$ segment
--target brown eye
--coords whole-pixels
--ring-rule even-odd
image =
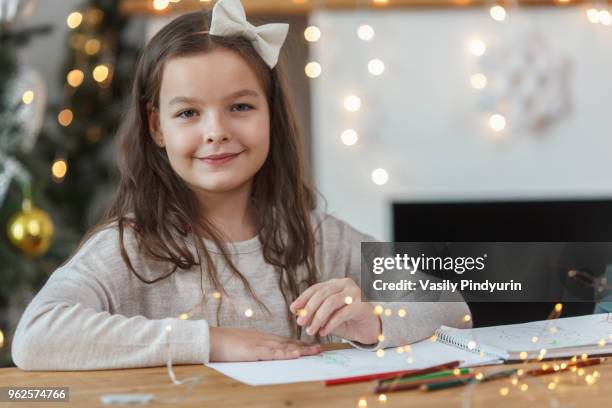
[[[232,111],[239,112],[245,112],[253,109],[255,108],[251,105],[247,104],[237,104],[232,107]]]
[[[182,118],[187,119],[193,117],[197,115],[197,113],[196,111],[192,109],[188,109],[178,114],[177,116]]]

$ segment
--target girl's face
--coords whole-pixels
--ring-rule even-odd
[[[171,59],[165,64],[159,98],[159,110],[150,112],[149,121],[151,133],[158,145],[165,147],[172,169],[200,196],[215,193],[225,193],[251,187],[253,177],[262,166],[268,156],[270,139],[269,130],[269,109],[265,93],[254,72],[243,58],[231,50],[219,48],[210,52]]]

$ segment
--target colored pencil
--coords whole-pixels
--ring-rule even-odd
[[[404,370],[400,371],[388,372],[373,374],[333,379],[325,381],[325,385],[329,386],[361,382],[365,382],[375,380],[379,380],[392,379],[404,375],[418,375],[436,372],[442,370],[454,369],[460,365],[461,361],[454,361],[422,369]]]
[[[395,382],[396,383],[408,382],[417,380],[435,378],[441,378],[466,374],[470,374],[471,370],[467,368],[455,368],[457,369],[441,371],[420,375],[405,376],[396,377],[395,379],[381,380],[379,381],[379,385],[387,385]]]
[[[455,375],[444,378],[435,378],[419,380],[411,382],[399,383],[394,383],[386,385],[377,386],[374,391],[376,393],[384,393],[417,389],[424,385],[431,384],[448,381],[449,380],[459,380],[466,381],[469,379],[474,378],[475,374],[472,373],[468,374],[456,376]]]

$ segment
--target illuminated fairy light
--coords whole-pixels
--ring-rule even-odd
[[[384,357],[385,352],[384,351],[383,349],[380,349],[376,351],[376,353],[377,357],[381,358]]]
[[[547,352],[548,351],[544,348],[542,348],[539,352],[539,353],[541,356],[545,356]]]
[[[536,343],[540,340],[539,339],[537,336],[533,336],[531,340],[533,344],[534,343]]]
[[[528,353],[524,351],[522,352],[520,352],[519,356],[521,360],[526,360],[528,355]]]
[[[362,398],[360,400],[359,398],[358,405],[359,407],[364,408],[362,407],[367,407],[367,403],[366,399]]]
[[[78,69],[75,69],[70,71],[67,75],[67,82],[70,86],[75,88],[79,86],[83,83],[84,77],[84,72]]]
[[[483,56],[486,50],[486,44],[481,40],[474,40],[469,43],[468,47],[470,51],[474,56],[479,56],[477,57]]]
[[[31,104],[33,102],[34,98],[34,92],[31,90],[27,90],[23,93],[22,98],[22,102],[27,105]]]
[[[406,357],[406,362],[407,364],[411,364],[415,362],[413,361],[415,361],[413,357],[408,357],[407,359]]]
[[[172,327],[171,325],[167,325],[165,328],[165,330],[168,334],[169,333],[172,331]]]
[[[598,346],[600,347],[604,347],[606,344],[606,340],[604,339],[600,339],[598,342]]]
[[[85,51],[88,55],[94,55],[100,51],[101,45],[100,41],[97,39],[94,38],[87,40],[84,47]]]
[[[555,382],[551,382],[549,383],[547,388],[552,391],[553,390],[556,388],[556,384]]]
[[[382,168],[377,168],[372,172],[371,177],[373,182],[378,185],[383,185],[387,183],[389,178],[389,176],[386,170]],[[386,315],[386,310],[385,313]]]
[[[375,315],[381,315],[383,312],[383,307],[379,305],[377,305],[374,309],[373,311]]]
[[[189,314],[185,313],[182,313],[179,318],[182,320],[187,320],[189,318]]]
[[[68,15],[68,16],[66,21],[68,26],[71,30],[76,28],[82,23],[83,19],[83,15],[79,12],[73,12]]]
[[[349,305],[352,304],[353,300],[354,299],[350,296],[346,296],[344,300],[345,304]]]
[[[67,127],[71,124],[74,118],[73,111],[67,108],[65,109],[64,109],[59,113],[57,118],[60,125]]]
[[[383,334],[379,334],[377,337],[377,339],[379,342],[383,342],[385,338]]]
[[[584,361],[586,361],[588,358],[588,354],[584,353],[581,355],[581,359]]]
[[[166,9],[169,5],[170,1],[168,0],[153,0],[153,8],[156,10],[161,11]]]
[[[384,311],[384,315],[388,317],[390,317],[392,314],[392,310],[390,308],[386,308]]]
[[[321,65],[317,62],[312,61],[314,62],[309,62],[305,67],[305,74],[310,78],[317,78],[321,75],[322,71],[322,69]]]
[[[396,348],[396,352],[399,354],[405,353],[404,352],[404,348],[401,346],[400,346]]]
[[[463,321],[466,322],[472,321],[471,320],[471,315],[467,314],[463,317]]]
[[[476,342],[474,341],[469,341],[467,344],[468,349],[471,350],[475,349],[476,347]]]
[[[372,0],[375,5],[384,5],[388,4],[388,1],[390,0]]]
[[[58,159],[52,164],[51,171],[54,178],[58,179],[62,179],[66,176],[68,168],[66,161],[63,159]]]
[[[401,317],[405,317],[406,315],[406,310],[402,308],[398,310],[398,316]]]
[[[522,376],[524,374],[524,370],[523,369],[519,369],[518,371],[517,369],[517,374],[518,376]]]
[[[310,26],[305,29],[304,34],[306,41],[311,42],[315,42],[319,41],[321,37],[321,33],[320,29],[316,26]]]
[[[405,352],[407,353],[411,353],[412,351],[412,349],[410,345],[405,345],[402,347]]]
[[[500,395],[505,396],[507,396],[509,392],[509,388],[507,387],[501,387],[499,391]]]
[[[598,24],[599,22],[599,10],[598,10],[594,8],[589,8],[586,12],[587,17],[590,22],[594,24]]]
[[[604,25],[609,27],[612,23],[612,17],[611,13],[607,10],[600,10],[598,14],[599,22]]]
[[[379,401],[381,402],[385,402],[387,401],[387,397],[386,394],[380,394],[378,398]]]
[[[304,308],[298,310],[298,316],[303,317],[307,316],[308,313],[306,309]]]
[[[484,378],[484,374],[482,372],[478,372],[475,376],[475,379],[479,381],[480,381]]]
[[[499,114],[495,114],[490,117],[489,122],[490,127],[495,131],[499,132],[503,130],[506,126],[506,121],[504,117]]]
[[[361,100],[358,96],[354,95],[350,95],[345,98],[344,102],[344,106],[347,111],[352,112],[357,112],[361,107]]]
[[[95,67],[92,73],[95,80],[100,83],[105,81],[108,77],[110,72],[108,66],[107,66],[103,64]]]
[[[561,303],[557,303],[555,306],[555,311],[557,312],[561,312],[563,308],[563,305]]]
[[[486,87],[487,83],[487,78],[484,74],[480,73],[475,73],[477,74],[473,74],[470,78],[470,82],[473,87],[478,90],[484,89]]]
[[[341,135],[341,139],[343,144],[348,146],[352,146],[356,144],[358,140],[358,134],[355,130],[351,129],[346,129],[348,130],[343,131]]]
[[[4,344],[4,335],[1,329],[0,332],[0,348],[2,348]]]
[[[248,308],[250,309],[246,309],[244,313],[247,318],[249,318],[253,316],[253,312],[252,309]]]
[[[461,370],[459,368],[455,368],[453,371],[453,375],[457,376],[461,375]]]
[[[220,299],[221,297],[221,293],[217,291],[213,293],[213,298],[216,299]]]
[[[379,59],[372,59],[368,64],[368,69],[371,75],[378,76],[383,74],[385,70],[385,65],[383,61]]]
[[[528,384],[525,383],[521,384],[520,389],[520,390],[524,392],[528,390]]]
[[[375,32],[373,28],[369,25],[362,25],[358,28],[357,33],[358,37],[362,40],[367,42],[372,41],[375,35]]]
[[[579,376],[583,376],[585,372],[586,371],[582,368],[579,368],[577,371],[577,375]]]
[[[490,8],[490,14],[493,19],[500,22],[505,20],[507,14],[505,8],[499,5],[497,5]]]
[[[429,340],[432,342],[437,342],[438,338],[438,337],[435,333],[434,335],[430,336]]]

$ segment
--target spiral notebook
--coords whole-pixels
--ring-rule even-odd
[[[437,341],[471,352],[486,355],[496,356],[504,360],[520,360],[537,358],[541,355],[545,358],[559,358],[579,356],[585,353],[589,355],[599,355],[612,354],[612,313],[598,314],[530,322],[526,323],[468,329],[459,329],[442,326],[436,331]]]

